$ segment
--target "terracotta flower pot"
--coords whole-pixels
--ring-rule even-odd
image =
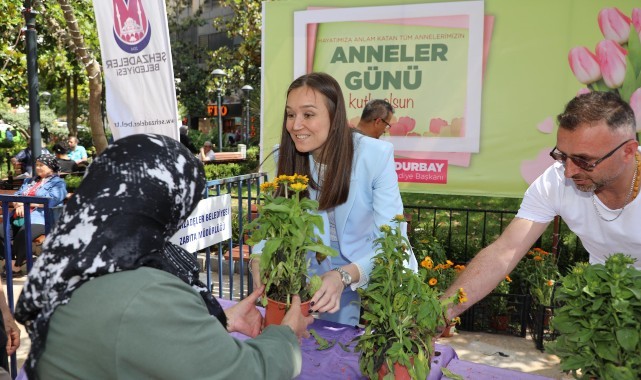
[[[412,380],[408,370],[405,366],[398,364],[400,363],[395,362],[393,366],[394,370],[394,380]],[[382,380],[390,372],[388,367],[387,362],[384,362],[380,369],[378,370],[379,380]],[[415,359],[410,358],[410,362],[413,364]]]
[[[491,320],[490,327],[491,327],[495,330],[500,331],[504,331],[508,329],[509,323],[509,319],[507,315],[497,315]]]
[[[454,324],[450,324],[452,325],[447,325],[444,329],[442,334],[441,335],[442,338],[448,338],[454,336],[455,326]]]
[[[287,311],[286,304],[267,298],[267,305],[265,309],[264,325],[265,327],[272,324],[280,325]],[[304,316],[308,316],[310,307],[310,301],[306,301],[308,302],[301,303],[301,311]]]

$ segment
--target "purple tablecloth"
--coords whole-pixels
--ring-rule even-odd
[[[354,380],[367,378],[361,374],[358,361],[360,354],[352,352],[356,343],[353,339],[363,333],[363,329],[317,319],[309,328],[316,331],[318,335],[329,341],[335,340],[336,344],[330,349],[318,351],[316,340],[312,337],[303,340],[301,345],[302,357],[302,369],[301,374],[297,379],[306,380],[329,379],[347,379]],[[458,358],[452,347],[435,344],[436,353],[432,361],[429,379],[440,380],[442,376],[441,367],[446,366],[452,360]],[[226,308],[234,304],[234,301],[218,299],[222,306]],[[244,335],[232,332],[232,336],[243,340],[248,338]],[[344,344],[344,349],[338,343]]]
[[[483,380],[502,380],[506,379],[515,380],[549,380],[549,378],[541,376],[491,366],[454,359],[447,364],[446,368],[456,374],[461,376],[466,379]],[[448,377],[443,375],[442,379],[451,379]]]

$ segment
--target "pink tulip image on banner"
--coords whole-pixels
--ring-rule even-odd
[[[398,122],[394,123],[389,130],[389,134],[392,136],[405,136],[409,134],[415,128],[416,120],[410,117],[403,116],[399,118]]]
[[[641,88],[640,88],[633,92],[631,96],[630,101],[629,103],[634,112],[635,116],[636,124],[636,130],[641,133]]]
[[[626,66],[626,59],[627,51],[621,47],[618,43],[612,40],[602,40],[597,45],[596,50],[596,54],[604,81],[607,86],[613,89],[621,86],[625,78]]]
[[[603,34],[606,39],[613,40],[620,44],[626,43],[628,41],[630,30],[631,19],[625,15],[619,10],[616,8],[604,8],[599,12],[598,19],[599,26]]]
[[[641,39],[641,8],[634,8],[632,11],[632,23],[640,39]]]
[[[601,77],[601,72],[598,61],[596,56],[585,47],[572,47],[568,56],[569,63],[572,71],[577,79],[584,84],[589,84],[598,81]]]

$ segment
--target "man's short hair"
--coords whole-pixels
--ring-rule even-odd
[[[203,144],[203,146],[207,146],[212,147],[212,143],[209,141],[205,141]]]
[[[361,121],[369,122],[379,118],[383,119],[387,118],[389,114],[394,114],[394,110],[390,103],[384,100],[380,99],[375,99],[366,103],[361,116]]]
[[[575,130],[580,124],[593,124],[601,121],[605,121],[611,130],[623,130],[629,127],[634,133],[636,130],[634,112],[628,104],[616,92],[609,92],[593,91],[588,93],[579,95],[572,99],[566,106],[565,111],[557,116],[557,120],[560,128],[571,130]]]

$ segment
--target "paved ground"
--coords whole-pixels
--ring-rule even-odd
[[[543,353],[536,349],[534,342],[529,337],[525,338],[495,334],[475,332],[457,331],[452,338],[440,338],[439,343],[449,345],[454,348],[460,359],[472,362],[529,373],[540,375],[555,379],[571,379],[571,377],[561,373],[559,367],[559,360],[556,356]],[[30,342],[26,331],[20,326],[22,330],[21,339],[21,345],[17,352],[18,368],[22,365],[28,353]],[[15,280],[14,287],[16,301],[24,283],[24,278]],[[238,298],[240,275],[234,274],[234,298]],[[223,287],[223,298],[229,298],[229,287]],[[212,283],[217,284],[218,280],[217,274],[213,273]],[[219,296],[217,285],[214,289],[214,296]],[[206,275],[201,273],[201,280],[206,281]]]

